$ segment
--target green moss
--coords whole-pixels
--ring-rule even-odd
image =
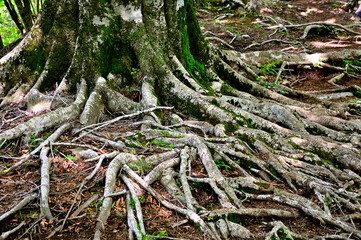
[[[360,58],[358,59],[343,59],[342,61],[336,62],[335,61],[334,65],[339,66],[344,68],[348,67],[348,70],[344,72],[346,73],[357,74],[361,73],[359,67],[361,67],[361,60]]]
[[[269,170],[275,177],[278,177],[278,172],[271,166],[270,165]]]
[[[248,81],[240,81],[235,71],[225,68],[227,67],[223,64],[219,63],[220,64],[215,64],[215,69],[220,78],[225,80],[229,85],[230,86],[223,84],[221,91],[225,94],[229,95],[234,96],[233,89],[231,88],[245,92],[252,92],[253,90],[253,85],[248,83],[246,82]]]
[[[114,88],[121,88],[132,84],[133,77],[133,69],[139,69],[139,63],[137,62],[137,58],[130,45],[128,41],[125,41],[123,37],[118,37],[123,27],[119,18],[110,21],[110,27],[100,26],[99,27],[103,37],[103,42],[102,46],[104,49],[99,53],[101,54],[100,58],[103,59],[103,63],[101,67],[101,72],[102,76],[106,78],[109,73],[116,75],[121,75],[126,81],[122,82],[122,86],[113,86],[114,84],[110,82],[108,83]],[[145,30],[142,28],[134,35],[141,34]]]
[[[206,42],[202,33],[197,19],[196,12],[193,5],[194,1],[189,0],[185,0],[185,5],[187,10],[186,17],[187,31],[189,38],[189,43],[192,48],[190,49],[192,54],[198,62],[203,62],[203,63],[207,62],[209,58],[209,54],[208,43]]]
[[[192,101],[188,100],[186,103],[186,109],[188,109],[190,114],[196,118],[200,120],[204,120],[204,113],[205,111],[201,108],[192,103]]]
[[[233,133],[240,127],[238,123],[230,122],[227,122],[223,123],[223,124],[225,128],[226,133]]]
[[[357,90],[353,92],[353,95],[359,98],[361,98],[361,91]]]
[[[234,214],[229,214],[228,216],[228,220],[234,223],[241,224],[242,217],[240,215]]]
[[[243,188],[239,188],[238,190],[246,193],[254,194],[258,192],[258,191],[252,188],[244,187]]]
[[[315,135],[319,135],[322,133],[318,130],[320,129],[314,128],[307,128],[307,129],[311,134]]]
[[[45,53],[44,46],[39,46],[39,47],[35,49],[31,49],[31,51],[24,51],[24,59],[26,59],[27,63],[27,65],[30,69],[32,72],[36,72],[40,73],[45,65],[46,59]]]
[[[136,67],[139,65],[133,60],[135,59],[134,54],[131,50],[131,49],[127,42],[123,41],[120,41],[116,43],[115,42],[114,47],[109,55],[109,61],[108,68],[106,71],[107,73],[111,72],[113,74],[120,74],[127,79],[131,79],[132,77],[132,68]]]
[[[72,53],[71,46],[65,43],[61,43],[56,45],[47,60],[48,62],[48,72],[47,77],[40,87],[41,89],[48,88],[49,88],[62,78],[66,72],[71,62]]]
[[[56,12],[58,8],[58,6],[57,5],[61,2],[59,1],[48,1],[42,6],[41,13],[42,17],[42,21],[39,22],[40,26],[40,28],[44,34],[48,33],[52,27],[56,16]]]
[[[324,151],[325,150],[319,149],[314,149],[314,152],[322,159],[328,160],[332,160],[334,159],[334,155],[333,157],[332,153]]]
[[[181,50],[175,49],[176,54],[183,64],[185,68],[196,81],[204,88],[208,88],[209,77],[205,71],[205,65],[209,59],[209,50],[207,41],[204,38],[200,28],[198,22],[195,11],[193,5],[193,1],[187,0],[185,2],[185,6],[179,10],[178,20],[181,34]]]
[[[165,117],[163,113],[160,109],[156,110],[155,109],[154,113],[160,120],[162,123],[164,121]]]
[[[195,80],[201,84],[205,85],[205,83],[209,82],[209,78],[205,72],[205,68],[203,64],[194,58],[192,53],[191,52],[188,31],[187,32],[188,27],[184,26],[184,30],[182,33],[182,54],[181,58],[183,62],[185,68]]]
[[[255,128],[253,124],[252,124],[250,119],[245,118],[244,116],[236,114],[235,116],[239,118],[243,119],[243,121],[238,121],[242,124],[246,124],[248,128],[252,128],[253,129]]]
[[[344,169],[345,168],[344,164],[338,161],[337,160],[334,155],[330,152],[327,152],[321,149],[314,149],[314,151],[320,158],[324,164],[327,164],[332,166],[336,168]]]
[[[221,93],[225,95],[227,95],[234,96],[233,92],[234,88],[230,86],[226,83],[224,83],[223,85],[222,83]]]
[[[286,142],[291,145],[294,149],[299,149],[299,146],[295,143],[291,141]]]
[[[268,189],[271,185],[269,183],[261,182],[255,182],[255,184],[265,189]]]

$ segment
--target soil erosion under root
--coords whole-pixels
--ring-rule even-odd
[[[3,118],[0,139],[3,154],[0,176],[6,192],[1,196],[2,212],[0,216],[2,239],[12,236],[22,237],[21,232],[55,238],[83,224],[89,227],[83,237],[98,239],[106,237],[137,239],[162,238],[189,238],[187,231],[173,231],[187,225],[192,236],[216,239],[281,238],[309,239],[303,232],[293,230],[291,223],[298,219],[311,218],[310,224],[318,223],[337,232],[333,233],[319,231],[314,234],[321,239],[361,239],[360,221],[361,203],[361,137],[360,102],[342,103],[279,85],[266,88],[260,79],[257,66],[277,62],[280,66],[280,73],[284,68],[311,67],[325,67],[341,73],[344,69],[332,65],[345,59],[350,62],[361,57],[361,50],[346,50],[333,53],[311,54],[294,54],[272,51],[243,53],[217,48],[206,41],[201,33],[191,1],[128,1],[127,5],[117,1],[46,1],[42,13],[32,29],[18,46],[0,60],[0,91]],[[336,93],[359,97],[361,90],[358,86],[338,87]],[[262,234],[246,223],[241,226],[242,220],[258,218],[266,231]],[[150,223],[158,217],[171,220],[161,232],[156,232]],[[23,212],[39,208],[40,212],[19,223]],[[118,230],[113,227],[115,214],[123,221]],[[63,178],[70,178],[75,181],[69,186],[62,185]],[[201,198],[204,188],[207,199]]]

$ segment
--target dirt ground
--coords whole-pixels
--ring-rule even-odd
[[[268,1],[261,11],[262,17],[251,13],[243,13],[240,9],[222,6],[212,6],[208,4],[200,4],[198,15],[201,27],[207,37],[217,37],[230,45],[236,50],[243,52],[265,50],[278,50],[309,53],[335,51],[350,48],[361,49],[361,38],[351,36],[334,28],[325,28],[312,30],[305,40],[299,40],[303,33],[303,28],[289,28],[275,32],[275,29],[268,29],[267,26],[282,24],[295,24],[324,21],[345,25],[353,24],[355,20],[352,14],[344,11],[340,7],[345,2],[334,0],[294,0],[290,1]],[[39,213],[38,203],[33,203],[15,214],[0,225],[0,232],[8,231],[24,220],[31,229],[22,228],[8,239],[45,239],[56,227],[63,218],[72,203],[76,193],[78,184],[93,170],[94,162],[87,162],[77,155],[80,150],[62,146],[53,148],[51,179],[50,207],[55,217],[53,221],[37,220]],[[204,235],[190,223],[172,226],[185,218],[161,206],[146,192],[141,199],[146,230],[160,239],[204,239]],[[12,175],[0,178],[0,215],[7,211],[19,202],[27,194],[38,191],[40,184],[39,161],[35,156],[22,168],[16,171]],[[280,83],[302,91],[328,91],[337,87],[327,81],[337,74],[330,68],[312,68],[299,70],[295,69],[287,71],[281,75]],[[48,239],[92,239],[96,220],[101,204],[99,199],[87,207],[78,218],[68,220],[62,232],[56,234]],[[302,235],[307,239],[326,234],[337,234],[339,230],[323,225],[299,212],[300,217],[283,221],[291,230]],[[127,239],[127,223],[124,195],[116,198],[106,229],[106,239]],[[23,144],[19,141],[6,144],[6,148],[0,149],[0,155],[5,156],[0,161],[1,168],[17,163],[16,158],[28,153],[41,141],[47,137],[47,132],[42,135],[31,137],[29,144]],[[0,111],[3,121],[0,132],[31,118],[21,106],[11,106]],[[191,186],[197,201],[209,209],[221,208],[210,187],[198,183]],[[236,220],[251,231],[256,239],[263,239],[271,227],[264,223],[276,219],[246,218]],[[77,200],[87,200],[95,194],[103,195],[105,169],[101,169]],[[128,133],[132,131],[131,122],[138,119],[134,119],[102,132],[104,136],[117,132],[122,133],[121,138],[126,139]],[[290,207],[274,203],[245,200],[244,206],[282,209],[291,211]],[[348,76],[336,84],[345,86],[355,84],[361,86],[361,80],[356,76]],[[205,170],[198,159],[192,163],[193,175],[200,178]],[[147,151],[141,148],[135,148],[137,152],[146,155],[152,151],[159,152],[166,151],[166,147],[153,146]],[[89,144],[105,152],[111,151],[91,139],[86,139],[78,144]],[[289,44],[273,42],[248,48],[251,44],[260,43],[270,39],[276,39],[293,43]],[[160,184],[152,186],[167,198],[167,193]],[[261,78],[270,84],[276,79],[273,74]],[[221,47],[231,48],[219,40],[212,39],[211,42]],[[227,176],[234,176],[238,174],[226,168],[222,171]],[[115,191],[126,187],[119,181]],[[331,205],[332,211],[341,213],[336,206]],[[356,101],[355,97],[339,100],[342,101]],[[72,133],[68,132],[61,138],[70,138]],[[360,229],[361,222],[354,222],[355,226]],[[361,28],[357,27],[352,30],[361,32]],[[147,169],[143,166],[145,174]]]
[[[250,13],[245,13],[238,9],[226,8],[223,6],[216,7],[209,5],[204,5],[198,14],[200,23],[206,37],[211,37],[210,41],[215,44],[225,48],[230,48],[229,44],[237,51],[244,52],[270,50],[278,50],[286,52],[303,53],[317,53],[339,51],[345,49],[361,49],[361,40],[360,36],[351,36],[332,27],[327,27],[311,30],[304,41],[299,39],[303,35],[304,27],[291,28],[275,31],[272,27],[280,24],[285,25],[293,25],[316,22],[326,22],[338,24],[345,26],[354,25],[352,29],[361,33],[361,25],[356,25],[357,22],[352,12],[346,12],[341,8],[345,3],[344,1],[332,0],[311,1],[305,0],[292,0],[290,1],[267,1],[261,11],[261,16]],[[329,69],[317,68],[313,69],[289,72],[282,78],[280,83],[298,90],[310,91],[329,90],[336,89],[336,86],[327,82],[337,74],[333,71]],[[356,77],[345,77],[339,84],[345,86],[356,84],[360,86],[360,80]],[[274,77],[268,77],[262,78],[271,83],[274,81]],[[225,41],[228,45],[212,37],[216,37]],[[261,44],[269,40],[275,40],[268,43]]]

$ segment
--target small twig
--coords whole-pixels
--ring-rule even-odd
[[[204,39],[211,40],[215,40],[220,42],[228,47],[232,49],[233,49],[235,48],[222,39],[218,37],[207,37]]]
[[[102,199],[109,197],[115,197],[126,194],[127,192],[127,190],[125,189],[121,189],[123,190],[119,191],[106,195],[101,198]]]
[[[238,36],[234,36],[233,39],[228,43],[230,44],[234,43],[233,42],[237,37]]]
[[[138,111],[134,113],[126,115],[121,116],[104,122],[93,124],[86,126],[77,131],[74,135],[79,133],[89,128],[96,127],[89,132],[92,132],[104,127],[117,122],[121,120],[126,118],[130,118],[151,112],[162,109],[166,110],[170,110],[174,108],[172,107],[159,106],[151,108],[142,111]],[[80,136],[72,140],[72,142],[73,142],[84,136],[82,133]]]
[[[95,194],[90,198],[75,211],[71,215],[69,218],[69,220],[74,219],[78,216],[78,214],[91,204],[93,202],[99,198],[99,194]]]
[[[275,80],[275,84],[278,84],[278,80],[281,74],[282,73],[287,62],[285,61],[283,61],[281,66],[279,70]]]
[[[236,35],[231,32],[227,30],[226,32],[227,32],[233,37],[231,41],[228,43],[230,44],[234,43],[233,42],[237,37],[237,35]]]
[[[128,192],[127,197],[128,198],[130,192],[131,199],[132,198],[134,203],[135,211],[137,218],[137,227],[141,234],[146,234],[145,228],[144,225],[142,210],[140,202],[136,191],[134,185],[133,181],[132,181],[127,177],[125,175],[121,174],[121,177],[124,183],[125,183],[129,190],[129,194]],[[109,193],[108,197],[110,195]]]
[[[54,100],[57,93],[58,85],[57,81],[56,84],[55,90],[53,94],[52,98],[50,102],[49,108],[51,108],[51,106]]]
[[[91,179],[92,179],[95,174],[99,169],[101,166],[101,164],[104,159],[104,157],[101,157],[98,162],[95,168],[90,175],[87,176],[82,182],[75,196],[72,204],[68,211],[66,216],[60,229],[60,231],[62,230],[66,222],[66,221],[70,214],[72,209],[73,208],[77,198],[81,191],[84,185]]]
[[[64,146],[79,147],[85,148],[92,149],[96,151],[102,151],[98,148],[90,145],[84,144],[68,143],[59,142],[55,142],[50,144],[53,146]]]
[[[235,14],[227,13],[216,17],[216,18],[213,19],[215,20],[221,20],[225,18],[233,16]]]
[[[31,229],[35,226],[40,222],[41,222],[43,218],[39,218],[38,220],[33,223],[30,227],[26,228],[26,231],[19,237],[16,239],[23,239],[23,236],[27,234],[29,231]]]
[[[219,36],[214,33],[210,31],[207,31],[202,34],[205,36],[208,34],[209,34],[213,36],[217,37]]]
[[[291,87],[296,84],[305,80],[308,80],[305,78],[301,78],[299,79],[298,79],[291,83],[290,86]]]
[[[103,157],[106,159],[114,158],[118,153],[119,152],[114,151],[114,152],[103,154],[97,157],[85,160],[84,162],[89,162],[98,160]]]
[[[306,39],[306,36],[307,38],[309,32],[313,29],[318,29],[324,27],[320,25],[309,25],[311,26],[307,26],[304,31],[302,37],[301,35],[300,39]]]
[[[333,23],[327,22],[309,22],[311,23],[298,24],[282,25],[282,27],[289,28],[294,28],[307,26],[314,25],[318,25],[331,26],[340,28],[351,34],[357,35],[361,35],[361,33],[359,32],[354,31],[340,24]],[[281,26],[271,26],[273,27],[269,27],[269,29],[281,28],[279,27]]]
[[[31,156],[35,155],[38,152],[45,146],[49,145],[50,143],[54,141],[66,130],[71,126],[70,123],[66,123],[59,128],[50,136],[43,142],[34,150],[26,156],[21,158],[24,158],[9,168],[0,172],[0,176],[7,173],[11,172],[14,169],[23,164],[31,158]]]
[[[342,73],[338,75],[329,80],[328,79],[328,83],[335,85],[337,85],[337,81],[341,80],[344,76],[346,74]]]
[[[346,69],[341,67],[337,67],[327,63],[321,62],[320,62],[316,64],[322,67],[326,67],[337,71],[342,71],[343,73]]]
[[[269,39],[271,40],[267,40],[261,43],[258,43],[256,42],[244,48],[246,50],[256,46],[260,46],[268,43],[274,42],[278,42],[286,44],[299,44],[299,42],[292,42],[286,41],[279,39]]]

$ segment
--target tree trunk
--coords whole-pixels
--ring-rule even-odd
[[[25,28],[27,32],[30,31],[31,28],[33,24],[33,20],[32,15],[33,17],[29,0],[15,0],[15,2],[19,11],[19,13],[22,19],[25,26]]]
[[[320,100],[310,95],[280,86],[271,90],[260,85],[253,67],[269,60],[307,64],[318,56],[320,62],[361,57],[361,50],[347,50],[343,52],[310,56],[281,53],[273,51],[242,54],[213,47],[204,39],[191,0],[100,1],[96,0],[50,0],[45,2],[38,20],[20,44],[0,60],[0,86],[1,108],[10,104],[26,103],[29,111],[36,116],[26,122],[0,133],[0,145],[23,136],[39,135],[47,129],[56,128],[54,134],[9,168],[0,172],[1,176],[9,173],[40,152],[41,166],[41,180],[40,205],[42,217],[52,218],[48,197],[50,186],[49,168],[51,162],[48,157],[50,145],[77,120],[83,125],[72,131],[73,143],[82,144],[79,139],[91,138],[103,147],[89,157],[99,161],[92,175],[84,179],[78,192],[102,165],[106,169],[103,159],[111,159],[105,174],[103,204],[96,223],[94,239],[101,239],[112,207],[115,185],[119,179],[128,190],[125,205],[130,239],[147,237],[138,195],[140,187],[165,207],[184,216],[205,234],[214,239],[227,238],[224,227],[232,237],[252,238],[251,233],[231,221],[230,215],[272,218],[296,218],[300,213],[312,217],[323,224],[329,224],[355,238],[361,238],[361,231],[342,218],[330,212],[326,200],[331,196],[344,206],[348,212],[360,212],[359,194],[351,191],[359,188],[361,168],[360,141],[361,126],[359,114],[359,104],[335,103]],[[216,210],[199,204],[192,191],[189,182],[206,184],[219,203]],[[262,209],[244,207],[241,199],[272,202],[289,206],[294,210]],[[112,126],[125,118],[136,119],[131,125],[134,132],[118,136],[116,131],[101,132],[103,127]],[[130,90],[134,86],[139,86],[140,96],[138,102],[124,96],[124,86]],[[170,148],[175,150],[145,158],[149,144],[164,151]],[[201,164],[201,171],[206,177],[196,178],[191,173],[192,161]],[[168,193],[166,198],[151,186],[157,180]],[[226,166],[230,168],[240,177],[225,176]],[[61,231],[74,204],[64,218],[55,231]],[[339,113],[354,112],[354,119],[348,119]],[[101,123],[97,122],[120,113],[126,114]],[[190,113],[194,120],[187,120],[184,113]],[[160,104],[170,106],[163,112]],[[314,104],[300,101],[304,99],[312,100]],[[133,154],[134,146],[142,150]],[[352,87],[354,93],[361,90],[357,87]],[[51,96],[47,95],[49,89],[54,88]],[[108,145],[122,152],[113,152]],[[276,226],[285,226],[277,222],[271,222]],[[106,145],[106,151],[98,155]]]
[[[1,33],[0,36],[0,51],[3,47],[4,49],[3,39],[2,41]],[[1,18],[1,13],[0,16]]]
[[[40,9],[40,0],[36,0],[36,7],[37,15],[39,13]]]
[[[18,16],[14,6],[10,0],[4,0],[5,5],[12,19],[22,34],[24,33],[24,28]]]
[[[0,34],[0,49],[4,48],[3,40],[2,39]]]
[[[260,13],[261,9],[264,4],[264,1],[262,0],[249,0],[247,5],[246,6],[246,7],[249,11],[254,12],[258,14]]]
[[[348,11],[350,10],[352,12],[356,6],[358,2],[358,0],[348,0],[342,7],[342,9],[346,10],[344,11]]]

